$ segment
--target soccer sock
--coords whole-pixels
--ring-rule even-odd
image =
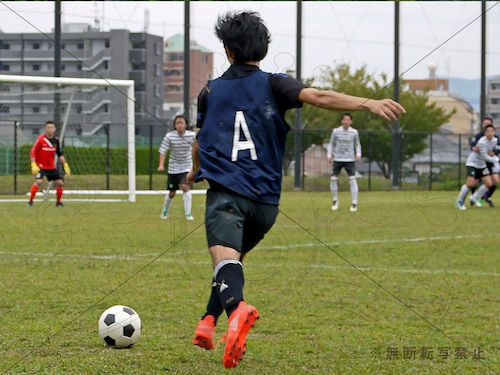
[[[39,189],[39,188],[35,183],[31,186],[30,193],[30,197],[29,201],[32,202],[35,196]]]
[[[470,189],[464,184],[465,185],[462,185],[459,195],[457,199],[459,201],[464,202],[465,199]]]
[[[187,214],[191,214],[192,202],[192,195],[191,191],[188,191],[183,193],[183,199],[185,212],[186,216]]]
[[[167,193],[164,200],[164,208],[165,210],[169,210],[169,208],[171,204],[173,198],[170,198],[168,191]]]
[[[482,197],[488,190],[488,189],[483,183],[472,195],[473,197],[477,199],[478,197]]]
[[[210,296],[207,305],[206,309],[206,313],[202,316],[202,319],[206,317],[207,315],[211,315],[215,317],[215,325],[217,322],[217,320],[224,310],[220,301],[217,291],[217,284],[215,280],[215,278],[212,283],[211,295]]]
[[[337,201],[338,199],[338,177],[332,176],[331,179],[330,184],[330,188],[333,199],[333,201]]]
[[[492,196],[495,191],[497,187],[496,185],[492,185],[488,190],[488,191],[483,194],[482,197],[483,200],[487,200]]]
[[[57,202],[58,204],[61,200],[63,193],[64,188],[62,187],[57,187],[56,190]]]
[[[244,276],[241,262],[233,260],[222,260],[216,267],[214,271],[214,277],[216,281],[216,291],[222,307],[226,312],[228,318],[232,312],[238,305],[240,301],[243,301],[243,296]]]
[[[358,186],[356,178],[354,176],[350,176],[349,179],[350,187],[352,198],[352,204],[356,204],[357,206],[358,192]]]

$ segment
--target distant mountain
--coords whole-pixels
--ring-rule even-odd
[[[465,100],[470,103],[478,113],[480,109],[480,79],[471,79],[453,78],[449,78],[449,91],[453,93],[457,96]],[[489,76],[491,77],[486,77],[486,85],[490,79],[494,78],[494,76]]]

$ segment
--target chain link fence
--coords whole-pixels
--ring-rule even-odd
[[[459,188],[465,179],[465,161],[470,152],[470,134],[453,134],[402,132],[400,136],[401,152],[399,163],[400,175],[397,184],[399,189],[434,189],[455,190]],[[88,188],[99,190],[114,190],[123,189],[127,180],[127,137],[113,137],[108,133],[90,137],[76,136],[67,136],[64,141],[65,152],[72,169],[72,176],[79,177],[92,176],[92,184]],[[29,151],[37,135],[28,136],[17,129],[14,123],[10,124],[2,123],[0,127],[0,194],[26,194],[34,180],[30,171]],[[392,148],[393,136],[391,132],[363,131],[359,130],[364,158],[356,166],[360,190],[389,190],[394,188],[394,177],[392,173]],[[329,136],[324,129],[304,129],[301,135],[303,142],[303,150],[301,157],[302,182],[300,188],[309,191],[328,191],[332,165],[327,162],[327,144]],[[137,189],[142,190],[165,189],[165,176],[157,173],[158,157],[158,149],[163,137],[153,137],[155,133],[151,127],[150,136],[136,136],[136,159]],[[294,160],[293,139],[289,139],[284,166],[283,190],[298,189],[294,184]],[[339,183],[349,185],[343,171]],[[312,144],[318,140],[325,140],[323,144]],[[288,137],[294,138],[293,130]]]

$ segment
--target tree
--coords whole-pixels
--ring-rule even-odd
[[[409,159],[414,155],[419,153],[427,147],[425,141],[429,133],[437,132],[440,126],[446,123],[454,112],[448,113],[434,104],[428,104],[428,93],[403,88],[404,82],[401,82],[400,93],[400,102],[406,108],[407,112],[401,119],[400,125],[402,130],[402,149],[401,162]],[[367,73],[365,65],[352,73],[349,65],[342,63],[330,68],[322,69],[318,85],[310,85],[321,89],[328,89],[352,95],[376,99],[388,98],[393,97],[393,83],[388,83],[387,75],[381,74],[379,78]],[[362,111],[353,113],[354,125],[359,131],[361,142],[363,146],[363,157],[370,162],[375,162],[380,168],[386,178],[390,178],[392,162],[392,134],[391,123],[369,112]],[[305,126],[306,134],[308,129],[321,129],[305,139],[304,150],[314,142],[318,144],[328,142],[332,129],[339,126],[341,113],[322,110],[304,103],[303,112],[303,117],[309,116]],[[287,150],[287,158],[291,155],[293,161],[293,151]],[[287,144],[293,146],[293,142]]]

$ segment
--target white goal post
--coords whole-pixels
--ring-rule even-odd
[[[102,79],[84,78],[55,77],[39,76],[13,75],[0,75],[0,84],[38,84],[43,85],[66,86],[64,85],[83,87],[83,86],[106,87],[118,87],[126,89],[126,96],[125,100],[126,104],[126,117],[128,153],[127,157],[128,173],[128,202],[136,202],[136,163],[135,140],[135,105],[134,84],[133,80]]]

